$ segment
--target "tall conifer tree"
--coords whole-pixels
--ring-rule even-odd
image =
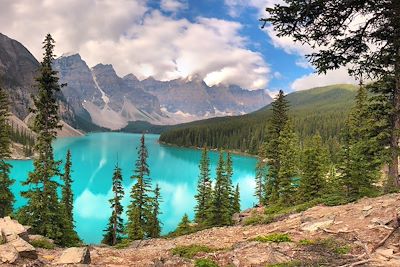
[[[62,175],[62,179],[64,183],[62,187],[62,197],[61,202],[64,213],[64,223],[62,241],[63,245],[69,246],[73,246],[79,244],[80,242],[78,235],[74,229],[73,208],[73,195],[72,186],[73,180],[71,176],[71,169],[72,165],[71,158],[71,153],[69,149],[67,152],[65,164],[64,169],[64,174]]]
[[[220,150],[219,158],[216,171],[216,178],[215,187],[213,193],[213,198],[209,213],[210,215],[208,223],[213,226],[229,225],[232,223],[231,210],[231,201],[229,191],[230,193],[229,185],[226,172],[225,167],[223,152]]]
[[[279,195],[279,175],[281,163],[279,146],[280,144],[280,136],[287,123],[288,119],[288,113],[289,105],[282,90],[280,90],[275,100],[272,104],[272,117],[270,121],[267,138],[268,138],[266,145],[266,156],[268,167],[268,173],[266,179],[266,196],[268,204],[275,203],[278,201]]]
[[[266,198],[265,194],[266,194],[265,186],[268,169],[266,162],[266,148],[264,143],[260,147],[258,154],[258,159],[256,167],[256,174],[255,178],[256,184],[255,192],[254,196],[255,196],[258,202],[258,205],[261,206],[266,204]]]
[[[60,86],[58,82],[57,72],[52,69],[52,63],[54,59],[54,41],[49,33],[44,40],[44,57],[40,67],[40,72],[39,76],[36,80],[38,85],[38,93],[33,99],[35,107],[33,110],[34,116],[32,130],[37,134],[35,149],[37,155],[34,159],[34,170],[29,173],[29,177],[23,184],[29,189],[21,194],[28,199],[27,205],[20,210],[20,219],[22,223],[32,226],[34,231],[39,234],[43,235],[60,243],[63,235],[64,220],[62,212],[60,214],[61,206],[57,194],[59,184],[53,179],[60,174],[59,168],[60,162],[54,160],[52,142],[56,137],[56,130],[62,127],[59,125],[58,106],[56,95],[60,90]]]
[[[204,223],[207,219],[207,212],[210,208],[212,200],[212,184],[210,174],[210,161],[208,155],[208,151],[206,147],[204,147],[202,153],[200,162],[199,167],[200,172],[198,180],[197,189],[197,193],[195,197],[197,203],[195,209],[195,221],[198,223]]]
[[[226,181],[227,185],[226,186],[226,190],[228,191],[230,202],[231,216],[235,213],[234,204],[234,199],[235,195],[234,188],[232,183],[233,171],[233,162],[231,153],[227,152],[227,155],[225,163]]]
[[[239,184],[237,184],[235,189],[233,201],[233,213],[239,213],[241,211],[240,202],[240,193]]]
[[[103,237],[102,243],[107,244],[112,246],[115,245],[121,241],[124,231],[123,218],[122,220],[123,207],[121,203],[124,196],[124,189],[122,183],[123,178],[122,175],[121,170],[118,165],[115,167],[112,179],[112,185],[113,197],[109,201],[111,205],[112,213],[109,219],[109,221]]]
[[[322,196],[324,192],[326,183],[326,176],[328,172],[329,168],[327,161],[327,150],[323,145],[321,137],[317,134],[310,139],[305,145],[304,151],[302,155],[301,170],[301,176],[299,188],[298,192],[299,200],[304,201],[309,201]]]
[[[148,237],[152,238],[156,238],[160,237],[161,231],[161,223],[159,220],[159,215],[161,214],[160,207],[161,197],[160,192],[160,188],[158,184],[156,184],[156,187],[154,191],[154,196],[152,206],[152,213],[151,213],[148,225]]]
[[[11,167],[12,166],[5,162],[5,159],[9,158],[11,153],[10,150],[11,141],[10,138],[10,128],[8,122],[9,111],[8,110],[9,106],[8,99],[7,95],[4,90],[0,87],[0,218],[7,216],[13,212],[13,205],[15,201],[15,197],[11,191],[11,187],[15,181],[9,177]]]
[[[126,229],[129,239],[136,240],[144,239],[148,234],[148,228],[147,226],[152,213],[152,199],[150,195],[152,193],[151,186],[150,171],[147,163],[148,153],[145,143],[145,136],[143,134],[140,140],[140,145],[138,149],[138,157],[135,166],[135,170],[132,178],[135,182],[132,187],[130,195],[131,199],[131,203],[128,207],[127,216],[128,214],[128,221]]]
[[[278,147],[280,164],[279,168],[278,177],[278,188],[279,202],[284,205],[290,205],[294,203],[295,199],[294,195],[295,191],[295,188],[293,184],[293,180],[299,173],[299,142],[290,122],[289,122],[281,132],[279,139],[279,143]]]

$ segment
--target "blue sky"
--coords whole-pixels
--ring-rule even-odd
[[[258,19],[265,14],[265,8],[283,0],[60,0],[56,1],[42,0],[6,0],[0,2],[0,32],[21,42],[40,60],[42,39],[49,31],[56,40],[56,54],[79,53],[90,67],[99,63],[112,64],[120,76],[132,73],[140,79],[144,79],[150,76],[160,80],[168,80],[180,78],[189,79],[200,76],[208,85],[221,84],[236,84],[250,90],[259,89],[266,89],[273,95],[279,88],[287,92],[335,83],[350,83],[355,81],[349,78],[344,68],[324,76],[317,76],[303,56],[313,50],[295,43],[289,38],[278,38],[271,27],[261,30]]]

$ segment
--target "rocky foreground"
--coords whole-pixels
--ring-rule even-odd
[[[5,244],[0,245],[0,261],[6,266],[81,266],[85,263],[94,266],[194,266],[196,259],[209,259],[221,266],[380,266],[400,266],[399,221],[398,215],[400,211],[400,194],[392,194],[377,198],[366,198],[354,203],[333,207],[317,206],[301,213],[289,215],[279,221],[263,225],[223,227],[210,229],[188,235],[170,239],[157,239],[133,242],[129,247],[123,249],[95,246],[67,249],[35,249],[29,245],[30,239],[36,237],[27,235],[26,228],[17,227],[16,233],[10,233],[10,223],[6,224],[0,222],[0,227]],[[174,249],[197,244],[208,252],[199,252],[189,257],[185,255],[176,255]],[[15,257],[10,260],[3,251],[7,248],[14,252]],[[252,212],[262,212],[261,209]]]

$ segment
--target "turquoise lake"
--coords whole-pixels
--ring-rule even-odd
[[[125,192],[124,207],[129,204],[129,192],[133,182],[131,178],[137,156],[136,148],[139,144],[140,135],[136,134],[110,133],[96,133],[82,137],[60,138],[54,142],[55,157],[59,160],[64,160],[66,152],[69,148],[72,153],[72,176],[74,180],[73,188],[74,194],[74,215],[76,230],[85,243],[92,244],[99,243],[111,212],[108,201],[111,197],[111,180],[113,171],[118,159],[119,165],[122,169],[123,173]],[[185,212],[192,219],[194,215],[193,211],[195,204],[194,196],[196,192],[197,179],[199,173],[198,166],[201,154],[200,150],[181,148],[162,145],[158,143],[159,136],[148,134],[146,138],[146,143],[149,153],[149,162],[153,187],[157,182],[161,189],[162,200],[161,209],[162,233],[166,234],[174,230]],[[254,180],[255,158],[233,155],[234,171],[233,184],[239,183],[241,196],[241,208],[245,209],[253,206],[255,202],[254,193],[255,184]],[[11,175],[16,181],[12,189],[17,199],[15,207],[18,208],[25,204],[26,200],[19,195],[22,189],[21,182],[25,180],[29,171],[34,168],[31,160],[25,161],[9,161],[13,166]],[[215,169],[218,155],[215,151],[210,153],[212,176],[215,177]]]

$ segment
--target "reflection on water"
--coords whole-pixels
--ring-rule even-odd
[[[124,206],[129,204],[129,191],[133,182],[130,178],[133,172],[136,155],[136,148],[139,144],[140,135],[115,133],[98,133],[82,137],[58,139],[54,144],[56,159],[64,160],[67,149],[72,151],[73,172],[72,176],[74,180],[73,189],[75,196],[74,218],[76,223],[76,228],[81,238],[87,243],[99,243],[111,212],[108,201],[111,197],[111,178],[117,159],[122,170],[125,191]],[[163,224],[163,235],[175,229],[182,216],[186,212],[192,219],[195,203],[194,196],[196,192],[196,188],[198,173],[198,165],[202,151],[190,149],[164,146],[158,144],[158,135],[146,135],[146,142],[149,152],[149,163],[153,185],[160,184],[162,200],[161,207],[162,213],[160,217]],[[257,161],[253,158],[233,155],[234,175],[233,180],[234,184],[239,183],[241,190],[241,203],[243,209],[251,207],[255,201],[253,194],[255,186],[254,179],[254,169]],[[32,161],[10,161],[13,166],[11,176],[17,181],[12,188],[17,197],[16,208],[20,207],[25,204],[25,199],[21,198],[19,193],[23,188],[20,182],[25,180],[29,171],[33,169]],[[215,177],[215,169],[218,155],[214,152],[210,153],[212,176]]]

